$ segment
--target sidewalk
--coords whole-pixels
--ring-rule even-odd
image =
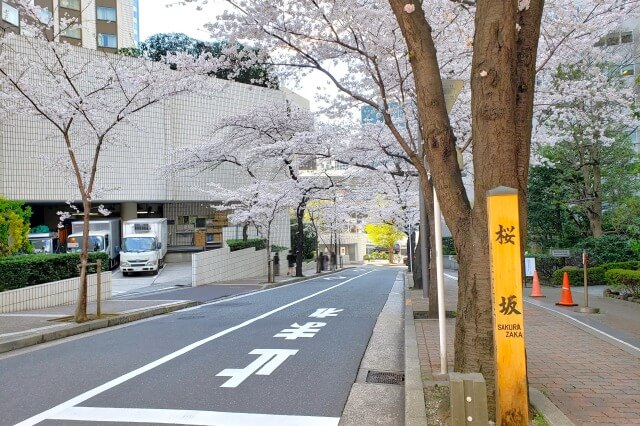
[[[525,332],[529,386],[541,392],[531,392],[532,403],[542,412],[549,424],[556,425],[572,424],[579,425],[640,425],[640,349],[637,344],[640,340],[640,304],[590,295],[589,306],[601,308],[601,314],[581,314],[573,312],[573,308],[554,306],[559,299],[560,289],[543,287],[544,300],[528,298],[531,288],[525,288]],[[438,321],[429,319],[415,319],[419,360],[425,389],[431,385],[430,381],[441,380]],[[457,281],[445,277],[445,304],[447,310],[455,310],[457,302]],[[415,311],[428,311],[427,300],[422,298],[422,291],[407,289],[407,303]],[[447,319],[447,360],[449,371],[453,371],[453,346],[455,319]],[[535,397],[551,400],[551,410],[539,406]],[[583,304],[583,293],[573,292],[574,302]],[[554,404],[560,412],[553,412]]]
[[[315,263],[304,264],[303,271],[306,277],[293,277],[285,275],[275,276],[275,283],[267,283],[267,276],[261,276],[196,287],[186,287],[174,289],[154,289],[150,286],[142,288],[150,291],[136,291],[119,295],[111,299],[102,301],[101,308],[102,318],[79,324],[72,321],[60,320],[74,315],[75,304],[36,310],[0,314],[0,353],[6,352],[63,338],[90,331],[122,324],[164,314],[221,298],[303,280],[317,275]],[[96,303],[88,303],[87,312],[93,315],[96,311]],[[320,274],[332,273],[325,271]]]

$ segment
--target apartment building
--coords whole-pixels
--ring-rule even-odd
[[[114,53],[119,48],[134,47],[139,36],[136,32],[137,26],[137,0],[34,0],[34,4],[44,9],[38,18],[43,22],[52,23],[52,28],[48,35],[57,41],[64,42],[77,46]],[[23,26],[24,19],[15,4],[14,0],[0,0],[0,28],[5,31],[28,35],[28,30]],[[72,22],[76,24],[69,26],[67,22]]]

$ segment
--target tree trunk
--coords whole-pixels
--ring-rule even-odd
[[[83,235],[80,256],[80,272],[79,281],[78,298],[74,317],[74,321],[78,323],[84,322],[88,320],[87,311],[87,272],[89,240],[89,223],[91,206],[91,202],[85,199],[83,202]]]
[[[599,147],[594,145],[587,148],[589,161],[584,161],[582,166],[583,182],[585,198],[586,211],[590,229],[592,236],[597,238],[603,236],[602,221],[602,180],[600,164],[600,158]]]
[[[296,225],[297,223],[295,251],[296,257],[296,277],[303,277],[302,262],[303,262],[304,228],[304,224],[303,222],[306,205],[306,200],[297,206],[296,213]]]
[[[243,241],[247,241],[248,239],[248,230],[249,224],[248,222],[244,224],[242,230],[242,239]]]
[[[422,270],[421,263],[422,253],[421,246],[422,242],[421,239],[425,237],[421,233],[418,237],[416,244],[415,256],[415,260],[413,266],[413,273],[414,289],[423,289],[422,280]]]
[[[268,263],[267,264],[268,267],[267,270],[268,283],[274,283],[275,281],[273,268],[273,264],[271,256],[271,251],[269,234],[266,239],[266,251]]]

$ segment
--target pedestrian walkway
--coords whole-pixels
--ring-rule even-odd
[[[121,324],[171,312],[226,297],[295,282],[316,275],[316,266],[314,262],[304,264],[303,271],[306,277],[293,277],[285,275],[275,276],[275,283],[269,283],[266,276],[255,277],[196,287],[185,287],[169,288],[151,285],[143,288],[136,288],[131,292],[118,295],[101,303],[101,318],[78,324],[68,319],[75,313],[75,304],[35,310],[0,314],[0,353],[38,344],[98,329]],[[96,303],[87,303],[87,314],[96,314]],[[321,274],[331,273],[325,270]]]
[[[636,343],[640,341],[640,304],[590,295],[589,306],[601,308],[601,314],[577,314],[571,308],[554,306],[559,299],[559,289],[543,287],[544,299],[525,298],[525,334],[529,384],[540,391],[575,425],[640,425],[640,349]],[[419,359],[424,381],[441,379],[438,321],[429,319],[415,319]],[[457,282],[451,278],[445,278],[445,303],[447,310],[454,310],[457,303]],[[455,322],[454,318],[446,320],[447,338],[447,362],[449,371],[453,371],[453,346]],[[427,300],[422,297],[422,290],[408,290],[414,312],[428,310]],[[582,295],[577,292],[574,296],[575,303],[582,303]],[[526,297],[531,289],[525,289]]]

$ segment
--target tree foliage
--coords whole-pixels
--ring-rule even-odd
[[[218,78],[231,80],[241,83],[256,85],[266,87],[278,87],[278,83],[269,66],[255,63],[252,58],[260,55],[260,50],[248,47],[238,42],[231,44],[225,41],[206,42],[198,40],[181,33],[159,33],[150,37],[136,48],[124,48],[117,52],[123,55],[141,57],[145,57],[154,61],[163,61],[172,54],[179,52],[198,57],[209,54],[214,58],[228,57],[230,62],[225,66],[217,69],[209,74]]]
[[[399,240],[405,236],[405,234],[396,228],[394,225],[386,223],[370,223],[365,226],[365,231],[373,244],[386,248],[389,256],[389,262],[393,263],[394,246]]]
[[[24,207],[24,202],[15,200],[8,200],[0,196],[0,257],[8,256],[16,254],[20,252],[28,252],[32,251],[31,245],[28,239],[28,235],[30,227],[30,219],[32,212],[29,206]]]

